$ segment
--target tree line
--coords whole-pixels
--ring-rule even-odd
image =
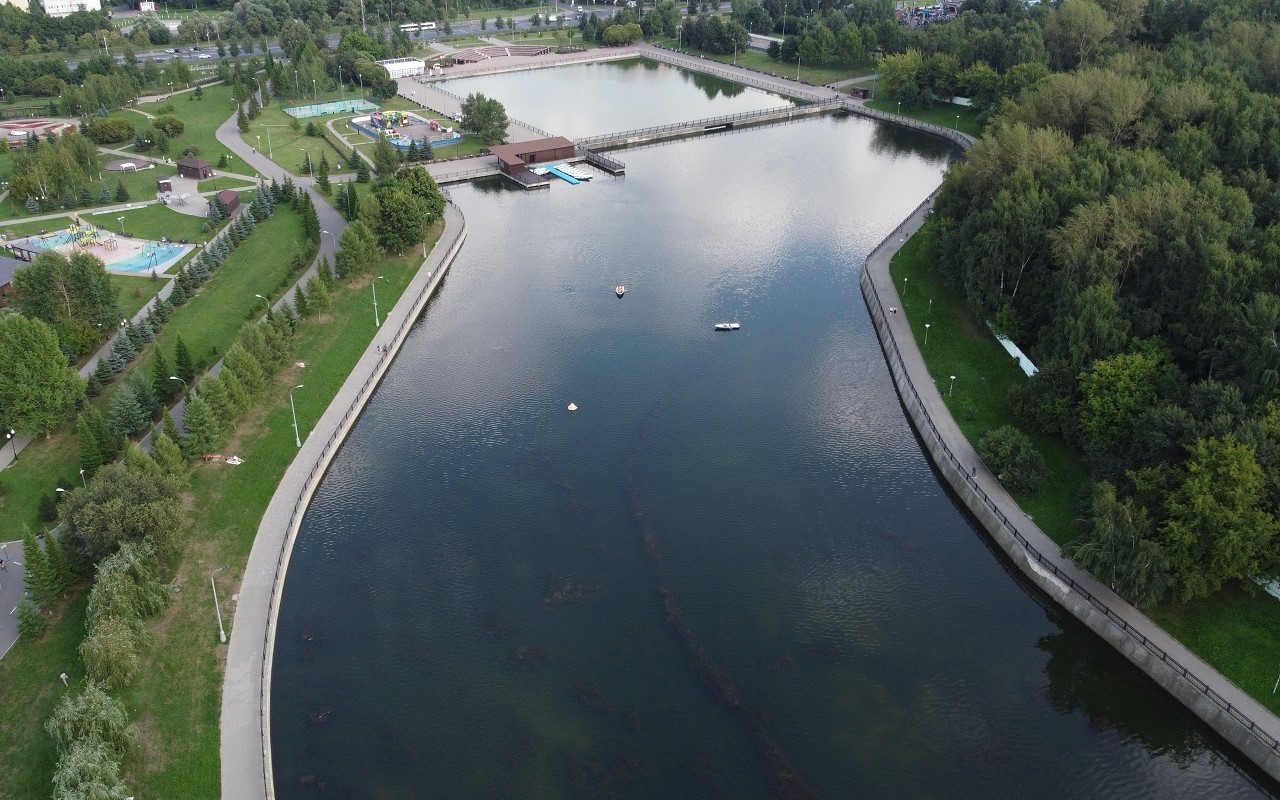
[[[1207,596],[1229,584],[1245,586],[1280,573],[1280,98],[1274,94],[1280,74],[1255,67],[1280,64],[1280,30],[1274,6],[1249,0],[1150,3],[1074,0],[1030,13],[1020,3],[971,1],[955,23],[909,34],[925,47],[885,59],[892,73],[909,55],[915,78],[891,84],[905,104],[940,96],[975,79],[975,69],[999,85],[984,96],[988,128],[962,163],[948,171],[935,208],[930,259],[963,291],[972,312],[1021,344],[1041,370],[1009,399],[1022,426],[1063,436],[1085,453],[1096,478],[1079,504],[1079,535],[1066,551],[1136,603]],[[1009,39],[990,50],[992,30],[1019,32],[1015,55]]]

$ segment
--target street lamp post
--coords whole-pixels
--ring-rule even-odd
[[[260,142],[261,136],[259,135],[255,135],[255,138],[257,142],[258,148],[259,152],[260,150]]]
[[[211,571],[211,583],[215,604],[215,610],[217,615],[219,628],[219,637],[220,643],[226,643],[226,635],[221,616],[217,593],[216,584],[214,578],[217,572],[227,569],[230,564],[226,564]]]
[[[929,333],[930,323],[924,323],[925,332],[924,343],[927,347]]]
[[[897,114],[900,115],[901,113],[901,103],[900,99],[897,103]]]
[[[291,406],[291,411],[295,433],[295,444],[299,449],[301,446],[300,433],[296,413],[296,408],[293,395],[293,392],[297,389],[303,388],[304,385],[300,384],[289,391],[290,402]]]
[[[121,227],[121,232],[122,237],[124,234],[124,225],[123,225],[125,217],[121,216],[122,217],[118,217],[118,221]]]
[[[174,375],[168,377],[170,381],[177,381],[181,382],[184,388],[183,390],[184,396],[189,389],[188,382],[179,377]]]
[[[80,476],[82,479],[82,484],[87,490],[87,482],[85,478],[85,469],[81,468],[79,471]]]
[[[956,375],[950,375],[950,384],[948,396],[950,397],[953,395],[954,387],[954,382],[956,379]]]
[[[316,79],[313,78],[313,100],[318,101],[318,92],[316,84]]]
[[[373,303],[375,319],[375,326],[376,328],[380,327],[381,322],[380,321],[377,301],[376,288],[376,281],[384,278],[384,276],[378,276],[371,281],[371,285],[373,292]]]
[[[955,125],[955,129],[958,130],[958,125],[960,117],[961,116],[957,114],[955,117],[956,122]]]
[[[321,230],[322,235],[329,235],[331,238],[333,244],[333,248],[336,254],[337,249],[336,236],[332,232],[325,230]]]
[[[301,96],[300,92],[299,79],[299,72],[295,68],[295,86],[296,94],[299,98]]]
[[[13,455],[13,459],[15,462],[17,458],[16,445],[16,430],[11,428],[6,433],[6,438],[11,446]]]
[[[273,159],[273,149],[271,139],[269,126],[267,126],[266,129],[268,137],[269,149],[269,158]]]

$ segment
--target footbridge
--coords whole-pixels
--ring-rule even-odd
[[[840,98],[830,98],[811,103],[707,118],[615,133],[583,137],[574,142],[580,147],[592,150],[640,144],[713,132],[718,132],[739,127],[793,120],[842,108]]]

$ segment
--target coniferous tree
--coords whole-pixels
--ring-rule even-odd
[[[77,421],[77,432],[79,464],[85,475],[92,476],[103,462],[103,455],[96,431],[86,418],[89,413],[98,413],[93,405],[89,405],[80,414]]]
[[[56,581],[51,579],[48,561],[43,548],[39,545],[33,532],[28,526],[23,533],[24,555],[24,576],[27,587],[34,601],[43,609],[51,609],[59,596]]]
[[[301,283],[295,289],[293,300],[293,304],[299,317],[305,318],[310,315],[311,310],[305,288]]]
[[[198,457],[216,450],[223,443],[222,424],[217,417],[212,406],[199,395],[193,395],[186,401],[184,423],[187,433],[181,438],[180,445],[183,455],[189,459]]]
[[[168,403],[181,389],[182,385],[178,381],[170,380],[173,374],[166,356],[161,348],[156,348],[152,368],[152,387],[157,400],[163,403]]]
[[[109,203],[113,200],[111,189],[103,182],[100,189],[99,196],[99,203],[104,204]]]
[[[74,576],[66,558],[60,538],[57,534],[53,533],[45,536],[45,544],[46,558],[50,588],[60,598],[66,594],[74,583]]]
[[[170,410],[166,409],[163,416],[162,433],[167,436],[176,443],[180,440],[180,435],[177,429],[174,419]]]
[[[118,180],[117,187],[114,194],[114,200],[117,202],[127,202],[130,198],[130,194],[122,182],[123,181]]]
[[[194,377],[195,373],[195,365],[191,354],[184,340],[179,336],[175,344],[175,356],[174,364],[175,374],[184,381],[189,384]]]
[[[152,446],[152,457],[163,473],[172,476],[185,483],[187,478],[184,460],[179,445],[163,431],[153,437]]]

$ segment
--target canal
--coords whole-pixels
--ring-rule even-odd
[[[937,185],[954,152],[935,140],[842,115],[622,151],[628,176],[528,193],[494,179],[451,189],[468,222],[468,242],[324,480],[298,537],[282,602],[271,703],[277,796],[392,797],[498,798],[1269,797],[1274,789],[1172,699],[1028,585],[1001,560],[937,481],[901,410],[857,285],[863,256]],[[721,104],[785,102],[753,91],[727,93],[676,69],[600,65],[472,80],[449,88],[526,102],[516,117],[558,134],[581,135],[673,121],[635,111],[675,106],[684,119],[750,109]],[[574,90],[602,105],[596,118],[575,124]],[[718,321],[741,322],[741,331],[714,333]]]

